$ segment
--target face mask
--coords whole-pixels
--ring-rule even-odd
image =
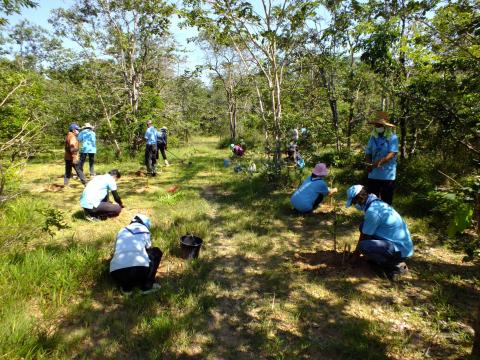
[[[375,128],[376,132],[380,134],[383,133],[384,133],[385,128],[383,127],[379,127]]]
[[[363,211],[363,206],[360,204],[354,204],[354,206],[357,210],[362,211]]]

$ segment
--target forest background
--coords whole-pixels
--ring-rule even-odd
[[[71,7],[53,10],[49,21],[53,30],[49,31],[25,21],[10,26],[7,16],[38,4],[30,0],[2,0],[0,6],[0,207],[11,206],[22,198],[22,171],[27,163],[47,162],[59,155],[70,122],[94,123],[100,146],[99,158],[104,162],[141,158],[146,120],[169,127],[171,146],[187,143],[192,136],[221,136],[219,147],[226,147],[233,142],[240,142],[263,156],[260,172],[268,182],[280,187],[297,181],[282,159],[295,127],[308,129],[300,150],[310,168],[320,159],[330,166],[345,169],[343,182],[357,181],[355,173],[364,168],[362,151],[371,130],[367,124],[378,110],[386,111],[396,126],[400,142],[398,190],[404,194],[401,206],[431,217],[431,223],[441,240],[449,246],[466,254],[465,261],[474,261],[479,256],[480,180],[478,172],[480,155],[480,8],[476,1],[339,1],[314,1],[292,0],[280,2],[258,1],[188,0],[176,4],[164,1],[104,0],[76,0]],[[180,75],[176,70],[179,61],[177,47],[171,32],[171,19],[175,13],[183,26],[196,28],[199,35],[192,39],[205,54],[205,63]],[[0,237],[4,248],[11,246],[11,234],[27,231],[28,235],[16,237],[25,241],[33,229],[10,224],[10,229]],[[50,208],[38,221],[54,228],[61,225],[61,213]],[[64,47],[66,39],[76,45],[73,49]],[[4,212],[3,223],[11,221]],[[210,82],[201,81],[207,75]]]

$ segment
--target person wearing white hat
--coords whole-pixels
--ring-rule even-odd
[[[298,189],[294,193],[291,198],[291,204],[296,210],[302,213],[307,213],[316,209],[326,196],[331,195],[337,192],[337,188],[329,189],[324,179],[328,174],[328,167],[323,163],[317,163],[313,170],[311,175],[307,177]]]
[[[360,227],[360,235],[358,243],[354,253],[354,258],[357,259],[362,255],[370,262],[381,269],[390,279],[394,280],[400,275],[404,273],[408,270],[404,260],[413,255],[413,243],[407,225],[400,215],[389,205],[379,199],[373,194],[368,194],[367,190],[361,185],[353,185],[347,191],[347,198],[346,207],[353,205],[357,209],[365,213],[364,220]]]
[[[393,200],[393,194],[395,186],[396,172],[396,165],[398,149],[398,140],[397,136],[394,132],[395,125],[388,122],[388,115],[384,112],[377,112],[375,120],[368,124],[375,125],[365,150],[366,160],[369,165],[368,168],[368,192],[376,195],[385,202],[391,205]]]
[[[129,292],[138,287],[142,292],[150,292],[159,289],[160,285],[155,282],[155,276],[163,254],[161,250],[157,247],[152,247],[151,236],[151,222],[149,218],[142,214],[136,214],[129,225],[121,229],[117,234],[113,256],[110,262],[110,273],[112,277],[120,287],[123,292]]]
[[[89,160],[89,173],[91,177],[95,176],[94,167],[94,159],[96,152],[96,135],[94,131],[94,127],[88,122],[84,124],[81,132],[78,135],[78,139],[81,143],[80,154],[80,167],[83,173],[84,164],[87,156],[88,155]]]
[[[157,131],[157,153],[156,158],[159,159],[159,151],[161,154],[163,159],[166,166],[170,165],[167,159],[166,153],[167,147],[167,129],[166,127],[162,127],[161,129],[160,127],[160,131]]]

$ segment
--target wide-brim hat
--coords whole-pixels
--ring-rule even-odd
[[[325,163],[317,163],[312,171],[313,174],[317,176],[327,176],[328,174],[328,169]]]
[[[92,129],[95,127],[88,122],[84,124],[83,129],[87,129],[88,128]]]
[[[395,127],[395,125],[387,121],[389,120],[387,112],[379,111],[376,113],[376,117],[375,120],[372,121],[367,124],[375,125],[377,124],[390,127]]]

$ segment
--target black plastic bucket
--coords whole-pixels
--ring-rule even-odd
[[[200,238],[196,236],[192,235],[185,235],[180,238],[180,243],[182,251],[182,257],[185,259],[193,259],[198,258],[200,249],[203,242],[204,241]]]

